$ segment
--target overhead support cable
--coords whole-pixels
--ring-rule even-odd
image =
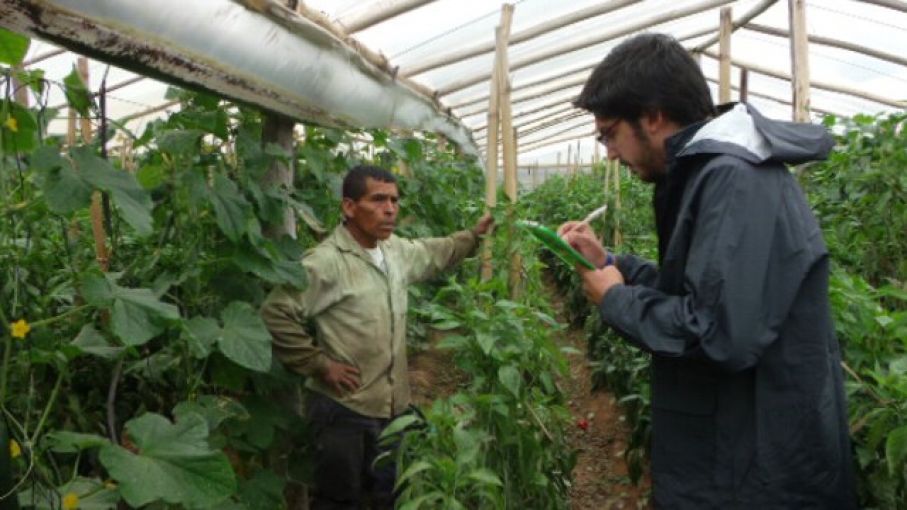
[[[749,11],[733,22],[732,27],[732,32],[744,25],[748,23],[753,19],[761,14],[777,2],[777,0],[763,0]],[[720,35],[716,34],[716,35],[701,43],[692,50],[694,53],[703,51],[718,42]]]
[[[883,97],[860,90],[855,89],[813,80],[810,80],[810,86],[817,89],[849,95],[896,108],[903,108],[907,107],[907,101],[899,101]],[[791,81],[791,76],[787,73],[771,69],[755,64],[741,61],[736,59],[732,59],[732,64],[737,67],[748,69],[749,71],[788,81]],[[717,60],[718,54],[710,50],[706,50],[701,53],[705,55]]]
[[[339,19],[337,22],[346,33],[351,34],[361,31],[387,20],[405,13],[432,2],[436,0],[380,0]]]
[[[594,5],[551,20],[511,35],[510,44],[512,46],[578,22],[609,13],[632,4],[637,3],[642,0],[613,0],[602,5]],[[495,48],[494,40],[485,43],[439,56],[429,61],[402,71],[402,76],[409,77],[424,73],[431,70],[451,65],[473,57],[493,52]]]
[[[672,21],[713,9],[733,2],[735,0],[708,0],[685,8],[672,10],[620,28],[606,32],[604,35],[596,35],[550,49],[512,62],[510,68],[511,72],[543,61],[609,41],[653,26]],[[438,89],[437,94],[441,96],[447,95],[488,80],[490,73],[484,72],[479,74]]]
[[[873,49],[863,46],[837,39],[819,36],[809,35],[807,40],[811,43],[827,46],[859,53],[902,66],[907,66],[907,58]],[[759,24],[749,23],[742,27],[747,30],[788,39],[790,35],[789,31],[782,29]]]

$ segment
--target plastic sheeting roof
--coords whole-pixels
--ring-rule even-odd
[[[569,107],[590,69],[627,35],[601,40],[669,13],[712,4],[701,12],[632,32],[653,31],[671,33],[691,49],[718,35],[720,6],[732,7],[735,21],[765,2],[761,0],[714,1],[694,0],[641,0],[600,16],[589,18],[512,45],[509,49],[514,123],[519,133],[519,164],[549,163],[571,143],[588,160],[593,148],[592,117]],[[492,44],[503,2],[483,0],[434,0],[351,35],[365,46],[384,55],[404,75],[423,64],[481,44]],[[907,66],[861,53],[810,43],[811,105],[815,116],[823,111],[846,116],[900,111],[897,102],[907,100]],[[880,54],[904,58],[907,48],[907,2],[892,0],[869,2],[846,0],[806,1],[808,34],[866,47]],[[474,138],[482,147],[493,51],[408,77],[438,92],[438,97],[473,133]],[[733,61],[785,75],[791,75],[789,39],[742,27],[732,35],[731,54]],[[511,32],[513,36],[564,15],[602,4],[618,4],[599,0],[516,0]],[[165,104],[164,95],[167,85],[146,77],[130,85],[108,93],[108,116],[118,118]],[[748,77],[749,101],[770,117],[790,119],[791,88],[789,81],[751,71]],[[305,4],[339,25],[373,7],[395,2],[347,0],[308,0]],[[788,31],[788,1],[777,1],[749,23]],[[133,74],[93,60],[89,69],[94,90],[107,72],[107,87],[133,78]],[[67,52],[34,65],[46,70],[46,77],[59,82],[71,69],[76,57]],[[706,77],[718,81],[718,62],[705,54],[700,61]],[[843,87],[869,97],[885,99],[886,103],[819,88],[822,84]],[[44,54],[55,47],[34,40],[26,61]],[[56,91],[49,101],[51,105],[64,103],[63,94]],[[129,126],[138,130],[149,117],[132,120]],[[739,85],[739,67],[732,70],[732,85]],[[538,55],[549,56],[539,63],[529,63]],[[256,34],[249,34],[247,44],[256,44]],[[713,82],[713,98],[718,99],[717,85]],[[545,145],[566,137],[574,140]],[[718,42],[709,47],[717,55]]]

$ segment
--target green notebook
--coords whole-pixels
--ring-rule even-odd
[[[532,234],[560,259],[571,266],[580,265],[594,271],[597,268],[590,262],[586,258],[558,236],[556,232],[534,221],[524,220],[518,220],[515,224],[527,230]]]

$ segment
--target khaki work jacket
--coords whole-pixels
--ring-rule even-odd
[[[350,409],[366,416],[387,418],[401,414],[410,403],[410,389],[407,370],[406,341],[407,288],[409,284],[425,280],[457,264],[474,251],[478,240],[471,231],[458,232],[448,237],[410,240],[394,236],[377,244],[384,254],[387,273],[375,265],[372,258],[351,235],[344,225],[339,225],[328,238],[306,254],[302,262],[308,276],[308,287],[302,291],[287,287],[276,288],[267,298],[261,310],[262,317],[272,335],[275,356],[288,368],[308,377],[305,385],[310,389],[327,395]],[[352,365],[359,370],[361,386],[353,393],[338,395],[321,381],[319,375],[328,359]],[[314,322],[314,338],[305,327]]]

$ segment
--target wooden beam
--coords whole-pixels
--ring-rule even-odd
[[[513,104],[526,102],[550,96],[553,93],[568,89],[578,89],[588,80],[588,76],[583,75],[572,80],[556,83],[548,87],[530,93],[522,94],[517,97],[512,99]],[[474,114],[473,112],[457,112],[460,117],[467,117]]]
[[[769,94],[762,92],[758,92],[747,86],[746,97],[756,97],[772,101],[790,107],[793,105],[789,98],[785,98]],[[818,107],[813,107],[812,111],[823,114],[846,118],[850,116]],[[740,87],[732,85],[732,90],[736,90],[740,92],[741,98],[743,95],[742,86]],[[718,79],[707,77],[707,81],[718,84]],[[747,70],[745,68],[741,68],[741,75],[742,77]]]
[[[62,49],[55,49],[34,57],[32,59],[26,60],[21,63],[22,67],[27,67],[43,61],[48,59],[62,54],[68,50]]]
[[[733,30],[732,11],[731,7],[723,7],[720,12],[719,56],[719,103],[723,104],[731,101],[731,35]]]
[[[435,0],[381,0],[371,4],[368,7],[352,13],[338,20],[338,24],[349,34],[364,30],[377,24],[415,9],[429,3]]]
[[[837,48],[869,56],[895,64],[903,66],[907,66],[907,58],[890,53],[884,52],[837,39],[812,35],[808,35],[808,41],[812,43]],[[775,36],[783,38],[790,38],[790,32],[786,30],[759,24],[749,23],[743,27],[744,29]]]
[[[173,100],[157,106],[125,116],[117,120],[121,123],[124,123],[143,117],[162,111],[180,104],[180,100]]]
[[[864,91],[818,81],[812,80],[810,86],[817,89],[849,95],[870,101],[898,108],[903,108],[907,107],[907,101],[900,101],[883,97]],[[734,66],[746,68],[751,72],[757,73],[783,80],[791,81],[791,76],[783,72],[770,69],[753,63],[731,59]],[[706,50],[701,53],[714,59],[718,59],[718,55],[710,50]]]
[[[641,0],[613,0],[604,4],[591,6],[548,21],[513,34],[510,39],[510,44],[514,45],[530,40],[547,33],[594,17],[603,15],[632,4],[639,2]],[[493,42],[481,44],[442,55],[403,71],[402,76],[409,77],[442,67],[451,65],[467,59],[494,51],[495,46]]]
[[[810,103],[810,74],[808,40],[805,7],[805,0],[788,0],[790,30],[791,34],[790,41],[793,109],[792,116],[794,121],[807,123],[810,119],[809,113]]]
[[[735,0],[706,0],[685,8],[671,10],[643,20],[601,34],[583,38],[578,41],[557,46],[536,54],[528,56],[511,64],[510,69],[513,71],[595,45],[610,41],[623,36],[664,23],[700,13],[732,2]],[[459,81],[438,89],[437,94],[441,96],[450,94],[487,80],[491,74],[482,73]]]
[[[744,25],[762,13],[774,4],[775,4],[777,0],[764,0],[742,16],[739,20],[735,21],[732,31]],[[720,35],[719,34],[711,38],[696,46],[692,51],[694,54],[702,51],[710,47],[719,41]]]
[[[859,0],[866,3],[884,7],[902,12],[907,14],[907,2],[900,1],[896,0]]]

